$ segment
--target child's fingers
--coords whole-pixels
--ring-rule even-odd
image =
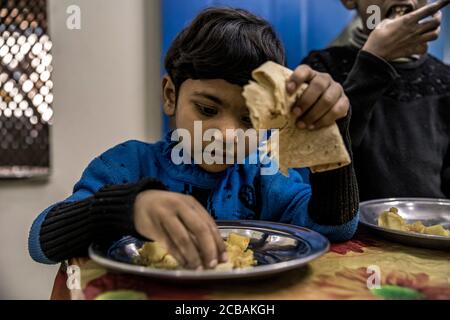
[[[199,252],[202,259],[202,264],[207,268],[214,268],[218,263],[218,252],[214,237],[211,233],[211,229],[208,224],[204,219],[201,219],[201,217],[197,211],[191,207],[186,206],[186,208],[179,213],[179,217],[184,225],[189,231],[190,233],[194,235],[197,241],[197,248]]]
[[[179,216],[186,228],[194,235],[197,240],[197,247],[202,257],[203,263],[206,268],[214,268],[218,262],[220,253],[217,247],[212,230],[209,225],[211,219],[208,212],[206,210],[193,196],[186,196],[186,202],[182,203],[187,207],[181,210]]]
[[[310,83],[308,87],[302,95],[295,104],[295,108],[300,108],[303,114],[306,114],[311,107],[319,100],[322,95],[330,86],[332,82],[331,76],[327,74],[320,74],[313,79]],[[306,128],[307,125],[301,120],[296,123],[301,129]]]
[[[192,203],[192,204],[198,211],[198,212],[202,213],[205,219],[208,224],[217,246],[218,258],[224,262],[224,254],[226,251],[226,247],[224,242],[220,234],[216,224],[214,220],[208,212],[196,199],[192,197],[188,197]]]
[[[161,221],[157,221],[157,219],[156,219],[152,222],[157,235],[151,239],[158,242],[164,243],[169,253],[173,255],[180,265],[185,266],[187,265],[187,261],[178,249],[174,242],[172,240],[170,235],[166,230]]]
[[[214,237],[215,242],[218,249],[219,257],[220,262],[225,262],[229,259],[228,258],[226,251],[226,247],[224,241],[221,236],[218,230],[216,225],[209,224],[209,226]]]
[[[168,252],[176,259],[181,266],[185,266],[189,264],[188,263],[187,261],[178,249],[177,247],[168,235],[166,235],[166,239],[165,241],[167,248]]]
[[[208,214],[207,216],[208,224],[210,228],[216,244],[218,252],[218,257],[220,261],[225,262],[227,261],[226,248],[224,241],[217,227],[216,223],[212,217]]]
[[[342,95],[342,87],[336,83],[332,83],[329,88],[325,91],[319,99],[311,108],[305,115],[299,119],[305,124],[308,129],[314,129],[314,123],[318,121],[322,117],[330,111],[334,105],[335,105]]]
[[[332,109],[316,122],[314,124],[315,128],[318,129],[330,126],[336,122],[336,120],[340,119],[344,117],[348,114],[349,106],[349,102],[348,98],[344,95],[343,95]]]
[[[446,0],[444,1],[439,1],[425,6],[417,10],[410,13],[405,16],[406,19],[416,23],[425,18],[433,15],[441,9],[450,3],[450,0]]]
[[[185,259],[187,262],[187,267],[191,269],[196,269],[202,266],[202,261],[199,252],[194,244],[192,239],[185,227],[178,218],[174,217],[170,217],[161,222],[170,238],[180,253]]]
[[[218,229],[215,221],[205,209],[197,201],[197,203],[203,210],[205,215],[205,219],[211,231],[211,233],[214,238],[217,248],[218,255],[218,259],[225,263],[226,259],[226,247],[221,235]]]
[[[221,262],[225,262],[227,261],[226,248],[225,244],[214,220],[208,215],[209,218],[208,225],[210,229],[216,245],[218,254],[218,258]]]
[[[186,260],[172,240],[169,232],[168,233],[160,220],[156,218],[152,218],[152,216],[146,216],[147,219],[150,219],[146,225],[151,227],[144,230],[140,234],[148,239],[159,242],[163,243],[170,254],[173,255],[180,265],[184,266],[188,264]]]
[[[313,79],[317,74],[317,72],[307,65],[301,65],[296,68],[291,76],[288,80],[286,85],[287,91],[289,94],[293,94],[298,88],[302,83],[308,83],[313,80]]]

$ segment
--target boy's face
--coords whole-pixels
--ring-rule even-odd
[[[406,13],[416,10],[426,5],[430,1],[426,0],[341,0],[345,6],[349,9],[356,9],[361,17],[363,22],[364,30],[367,34],[371,32],[367,26],[367,21],[371,14],[367,13],[368,7],[374,5],[378,6],[381,10],[381,19],[392,18],[394,13],[397,8],[402,8],[406,9]]]
[[[252,127],[251,121],[249,117],[249,112],[242,94],[243,87],[231,84],[224,80],[219,79],[215,80],[195,80],[189,79],[183,82],[177,96],[172,81],[166,76],[163,81],[164,108],[166,115],[175,117],[175,124],[177,129],[185,129],[190,132],[191,140],[191,154],[193,154],[194,140],[194,122],[201,121],[202,127],[202,133],[209,129],[217,129],[222,133],[223,139],[226,139],[226,129],[241,129],[245,130]],[[224,171],[233,164],[225,164],[225,156],[223,157],[223,164],[207,164],[203,161],[199,166],[206,171],[215,173]],[[211,142],[209,141],[202,141],[202,152]],[[250,152],[247,148],[246,155]],[[236,152],[236,145],[234,149]]]

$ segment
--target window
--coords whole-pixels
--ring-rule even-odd
[[[53,95],[52,91],[53,83],[51,79],[52,69],[52,57],[51,53],[52,45],[47,32],[46,0],[0,0],[0,178],[23,178],[49,175],[50,164],[49,131],[53,114]]]

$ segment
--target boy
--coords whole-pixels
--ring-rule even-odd
[[[174,164],[171,155],[174,145],[169,136],[155,144],[130,141],[111,149],[92,161],[75,187],[73,195],[45,210],[35,221],[30,231],[29,250],[34,260],[44,263],[54,263],[76,256],[85,255],[87,247],[94,240],[113,239],[130,234],[162,242],[183,266],[191,269],[214,268],[218,263],[227,259],[224,244],[213,219],[261,219],[295,224],[312,228],[334,240],[344,240],[353,237],[358,221],[358,194],[353,167],[349,166],[330,172],[311,175],[311,185],[305,184],[296,170],[291,170],[289,179],[279,173],[269,176],[260,175],[259,165],[235,164]],[[201,121],[203,130],[249,129],[251,125],[241,88],[250,81],[252,71],[268,60],[284,64],[284,48],[267,22],[243,10],[211,8],[204,11],[184,30],[176,38],[167,54],[165,65],[168,74],[163,79],[164,113],[174,118],[176,127],[192,133],[195,121]],[[341,87],[330,80],[329,76],[315,72],[304,65],[302,74],[296,74],[311,86],[304,94],[311,97],[327,97],[326,101],[319,101],[311,109],[324,108],[328,115],[322,124],[342,118],[339,123],[348,148],[348,102]]]
[[[351,46],[332,47],[321,51],[314,51],[303,61],[314,69],[330,73],[334,79],[343,85],[352,106],[352,118],[350,126],[353,153],[361,200],[397,197],[417,197],[450,198],[450,67],[427,53],[427,42],[437,39],[441,18],[440,9],[447,3],[443,2],[428,4],[426,0],[410,0],[406,1],[386,0],[341,0],[348,9],[356,9],[363,22],[363,28],[354,29],[351,39]],[[373,31],[369,28],[370,18],[367,8],[374,5],[381,9],[382,23]],[[361,90],[361,86],[365,86],[367,90]]]

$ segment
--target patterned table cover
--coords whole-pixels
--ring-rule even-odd
[[[61,267],[56,277],[51,298],[56,300],[61,299],[85,300],[100,299],[175,299],[179,300],[238,299],[277,300],[281,299],[302,300],[356,299],[361,300],[386,299],[433,299],[450,300],[450,252],[410,247],[380,239],[365,230],[360,230],[353,240],[343,243],[332,245],[328,253],[304,267],[265,280],[216,282],[199,285],[171,282],[163,282],[148,278],[111,272],[87,258],[72,259],[70,263],[80,267],[80,288],[69,290],[71,278]],[[379,278],[374,274],[379,269]]]

